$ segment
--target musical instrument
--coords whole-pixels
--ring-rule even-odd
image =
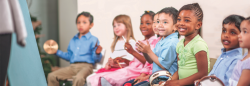
[[[166,76],[170,78],[167,80],[172,80],[172,78],[171,73],[166,70],[161,70],[159,71],[158,71],[150,75],[149,80],[150,86],[164,86],[165,82],[164,81],[161,85],[152,83],[154,79],[155,79],[160,76]]]
[[[195,86],[225,86],[223,82],[218,78],[214,75],[210,75],[212,76],[206,76],[200,79],[195,81]]]
[[[44,43],[43,47],[46,53],[51,54],[55,54],[56,53],[58,49],[58,45],[56,41],[52,40],[48,40]]]

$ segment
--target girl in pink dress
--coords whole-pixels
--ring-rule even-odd
[[[133,85],[136,86],[142,85],[143,86],[143,84],[147,83],[149,82],[147,82],[149,78],[152,73],[152,69],[153,65],[152,62],[150,62],[146,61],[146,62],[140,73],[141,73],[140,76],[137,77],[132,79],[131,80],[124,83],[124,85],[127,83],[132,83],[136,81],[137,82]],[[153,21],[153,25],[152,25],[154,33],[158,36],[159,36],[158,29],[158,25],[157,21],[158,17],[158,14],[155,14],[153,18],[154,18]],[[155,46],[161,38],[162,37],[157,37],[159,38],[154,39],[151,44],[151,45],[154,49]]]
[[[142,69],[147,65],[143,65],[146,63],[146,60],[142,54],[134,50],[134,49],[129,43],[125,43],[126,50],[135,57],[132,61],[129,62],[129,66],[125,67],[121,69],[119,69],[115,71],[109,72],[97,73],[97,74],[90,77],[89,78],[91,85],[92,86],[100,86],[105,84],[105,86],[107,86],[107,83],[112,86],[122,86],[124,83],[125,82],[131,79],[138,77],[141,73]],[[156,38],[152,28],[153,20],[152,21],[154,13],[151,11],[147,11],[142,15],[141,20],[141,22],[140,29],[142,33],[145,37],[146,38],[142,41],[145,43],[148,41],[151,46],[152,46],[151,49],[155,48],[154,47],[152,43]],[[103,81],[101,82],[104,78],[106,82],[103,83]],[[118,61],[121,62],[122,62],[122,60]],[[149,70],[144,70],[147,71],[151,71]]]

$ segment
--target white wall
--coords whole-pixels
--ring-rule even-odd
[[[179,10],[181,6],[182,6],[189,3],[198,2],[203,10],[204,14],[203,27],[202,33],[204,39],[208,45],[211,59],[212,58],[217,58],[221,53],[221,48],[223,47],[220,41],[221,30],[222,26],[222,20],[227,16],[230,14],[237,14],[241,15],[245,17],[250,16],[250,5],[249,0],[193,0],[140,0],[78,0],[77,4],[78,4],[77,8],[78,8],[77,12],[79,13],[83,11],[87,11],[91,13],[94,17],[94,26],[91,30],[91,33],[99,38],[100,41],[102,46],[107,50],[106,57],[109,57],[110,52],[111,54],[110,47],[111,43],[113,39],[113,33],[112,24],[113,18],[119,14],[126,14],[130,16],[132,20],[133,30],[134,30],[135,38],[138,40],[142,40],[143,38],[139,29],[140,20],[140,16],[144,13],[145,10],[151,10],[155,12],[156,12],[162,9],[162,8],[172,6]]]
[[[65,53],[67,50],[67,49],[69,42],[77,32],[76,23],[75,25],[75,20],[77,13],[77,1],[75,0],[58,0],[58,4],[59,8],[58,6],[59,12],[58,10],[59,18],[59,46],[60,50],[64,51]],[[60,66],[63,67],[68,66],[69,64],[69,62],[64,60],[60,58]]]
[[[48,39],[48,33],[47,35],[48,30],[47,27],[48,29],[48,24],[46,22],[48,21],[47,16],[48,16],[47,13],[47,9],[48,5],[46,0],[34,0],[30,1],[32,0],[27,0],[28,2],[28,4],[30,4],[29,10],[31,15],[37,18],[37,20],[41,21],[42,23],[41,28],[42,26],[41,34],[42,34],[45,36],[40,38],[40,42],[39,44],[42,49],[43,50],[42,46],[44,42]]]

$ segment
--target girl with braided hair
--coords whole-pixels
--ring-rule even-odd
[[[185,38],[183,39],[177,44],[176,49],[178,61],[178,68],[177,72],[174,73],[173,78],[172,80],[166,82],[164,86],[174,86],[189,85],[193,85],[195,80],[199,79],[208,74],[210,70],[210,66],[209,55],[208,47],[206,43],[200,36],[198,32],[202,25],[203,13],[198,3],[191,3],[193,4],[188,4],[183,6],[179,11],[178,17],[177,20],[177,24],[176,26],[180,35],[185,36]]]

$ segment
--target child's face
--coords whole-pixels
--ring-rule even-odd
[[[143,15],[141,18],[140,31],[141,29],[141,31],[144,36],[150,36],[154,35],[154,33],[152,27],[152,22],[153,24],[152,17],[150,15],[146,14],[147,15]]]
[[[157,20],[158,26],[159,35],[165,37],[173,33],[175,29],[173,22],[172,16],[168,15],[170,14],[160,13],[159,16],[158,20],[159,18],[158,22]]]
[[[123,23],[119,23],[115,21],[114,20],[113,27],[115,35],[120,36],[125,36],[126,33],[127,35],[127,30],[125,25]]]
[[[192,34],[198,34],[198,31],[202,24],[200,21],[199,22],[193,11],[189,10],[182,10],[179,14],[177,20],[177,27],[179,34],[184,36],[188,36]]]
[[[80,15],[77,20],[77,28],[80,34],[85,34],[89,32],[89,29],[93,27],[93,23],[91,24],[90,25],[89,18],[82,15]]]
[[[155,34],[159,35],[158,29],[158,25],[157,20],[159,16],[158,14],[155,14],[153,22],[153,30]]]
[[[241,32],[238,37],[239,37],[239,43],[240,47],[245,48],[250,48],[250,39],[249,41],[250,35],[250,22],[248,20],[244,20],[241,24],[240,26],[241,30]]]
[[[227,52],[228,51],[239,47],[238,34],[239,36],[240,32],[239,29],[235,26],[236,25],[232,23],[230,24],[229,22],[228,24],[224,24],[222,29],[221,40],[221,41],[223,45]]]

